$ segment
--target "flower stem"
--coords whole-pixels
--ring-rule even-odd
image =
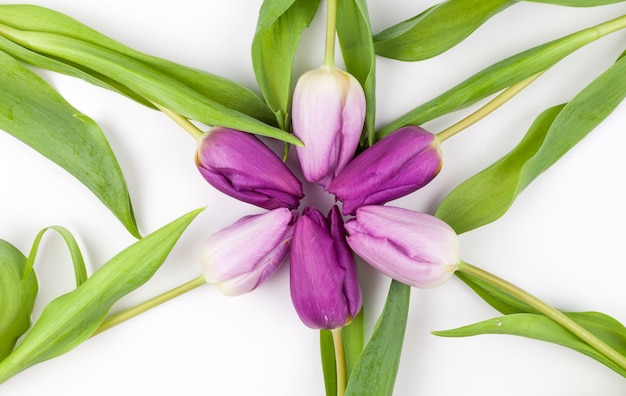
[[[199,141],[205,136],[205,132],[202,131],[186,118],[176,113],[171,110],[156,103],[152,101],[152,104],[165,114],[180,126],[187,132],[195,139]]]
[[[328,0],[327,5],[326,33],[324,64],[330,67],[334,67],[336,32],[337,6],[337,0]]]
[[[335,353],[336,366],[337,378],[337,396],[344,396],[347,384],[346,371],[346,363],[345,356],[342,333],[342,328],[332,329],[331,331]]]
[[[601,340],[563,313],[522,289],[488,272],[462,261],[457,270],[466,273],[484,281],[504,291],[526,303],[547,317],[551,319],[572,333],[623,369],[626,370],[626,357]]]
[[[111,317],[104,321],[94,333],[93,336],[111,328],[146,311],[183,294],[206,283],[204,276],[200,276],[175,288],[140,304],[132,308]]]
[[[453,136],[477,122],[491,113],[508,101],[539,77],[544,71],[538,73],[529,77],[528,78],[510,86],[486,104],[462,120],[437,134],[438,139],[441,142]]]

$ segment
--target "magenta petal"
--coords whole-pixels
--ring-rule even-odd
[[[287,257],[289,250],[289,243],[293,230],[292,222],[294,217],[288,208],[279,208],[263,214],[243,217],[232,225],[210,236],[204,247],[202,257],[205,278],[207,282],[215,285],[218,290],[227,295],[238,295],[249,292],[257,287],[273,274]]]
[[[426,288],[437,286],[450,278],[460,262],[460,245],[458,237],[451,227],[441,220],[431,215],[400,208],[381,206],[364,206],[357,210],[355,219],[348,221],[345,226],[349,234],[348,243],[353,250],[372,266],[396,280],[415,287]]]
[[[196,156],[196,163],[201,174],[212,186],[224,193],[245,202],[250,203],[269,210],[284,207],[296,209],[303,195],[302,187],[300,182],[278,156],[257,138],[251,134],[227,128],[214,128],[201,140]]]
[[[345,240],[345,232],[338,210],[336,206],[330,214],[331,221],[329,223],[320,212],[313,208],[306,208],[302,216],[297,220],[294,231],[290,256],[290,285],[292,301],[299,316],[306,325],[315,329],[332,329],[341,327],[348,323],[360,310],[362,301],[360,288],[357,277],[353,257]]]
[[[354,214],[358,207],[365,205],[374,205],[383,204],[413,192],[429,183],[438,173],[441,168],[441,155],[438,141],[434,135],[418,127],[411,126],[402,128],[382,139],[366,150],[348,164],[344,169],[332,182],[328,189],[332,193],[344,204],[342,210],[344,214]]]

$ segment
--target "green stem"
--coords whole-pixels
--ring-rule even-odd
[[[337,0],[328,0],[327,7],[326,32],[325,55],[324,60],[324,64],[330,67],[334,67],[335,63],[334,62],[335,49],[336,33],[337,7]]]
[[[111,328],[146,311],[196,288],[206,283],[204,276],[200,276],[169,291],[144,302],[132,308],[111,317],[104,321],[92,336],[93,336]]]
[[[152,104],[165,114],[180,126],[187,132],[195,139],[199,142],[205,135],[205,132],[202,131],[186,118],[176,113],[171,110],[156,103],[152,101]]]
[[[336,366],[337,376],[337,396],[344,396],[347,384],[346,365],[345,355],[343,341],[342,332],[342,328],[332,329],[331,331],[335,353]]]
[[[483,106],[462,120],[437,134],[439,141],[442,142],[474,124],[491,113],[511,99],[538,78],[544,72],[542,71],[509,87],[503,91],[493,99]]]
[[[522,289],[486,271],[462,261],[457,270],[474,276],[498,288],[523,301],[547,317],[551,319],[572,333],[623,369],[626,370],[626,357],[621,354],[563,313]]]

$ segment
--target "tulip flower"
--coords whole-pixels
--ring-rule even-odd
[[[349,235],[347,241],[351,248],[368,263],[385,274],[398,281],[414,287],[427,288],[439,285],[449,279],[460,263],[460,246],[458,237],[452,228],[440,219],[430,215],[401,208],[382,206],[362,206],[356,212],[356,217],[344,224]]]
[[[335,195],[337,199],[343,203],[342,210],[344,214],[354,214],[359,206],[383,204],[413,192],[430,182],[440,171],[442,163],[439,142],[436,136],[416,126],[408,126],[400,129],[382,139],[366,150],[349,163],[345,168],[332,182],[328,190]]]
[[[360,311],[362,304],[362,296],[352,253],[346,242],[346,234],[338,207],[334,206],[330,213],[328,222],[320,212],[313,208],[305,208],[295,225],[290,256],[290,285],[292,301],[299,316],[306,326],[316,329],[336,329],[348,324]]]
[[[326,65],[303,74],[297,82],[293,97],[292,118],[294,134],[303,142],[305,146],[296,148],[304,176],[308,181],[315,182],[327,188],[331,181],[346,165],[353,157],[359,142],[365,118],[365,97],[364,92],[358,81],[350,74],[331,66]]]
[[[276,271],[288,255],[289,249],[289,244],[293,231],[293,216],[290,210],[286,208],[278,208],[263,214],[243,217],[232,225],[210,236],[203,250],[202,257],[205,280],[209,283],[214,284],[219,291],[227,295],[240,295],[251,291],[260,285]]]
[[[270,210],[282,207],[294,209],[299,206],[300,199],[304,196],[301,183],[275,153],[271,150],[256,137],[251,134],[227,128],[219,127],[212,129],[200,142],[196,157],[196,163],[201,174],[213,187],[228,195],[245,202]]]

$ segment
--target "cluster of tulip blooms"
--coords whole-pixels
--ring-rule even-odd
[[[200,141],[195,161],[203,177],[213,186],[227,195],[268,210],[262,214],[247,216],[211,236],[203,252],[204,278],[224,294],[237,295],[250,292],[270,277],[289,256],[290,266],[290,287],[293,304],[303,323],[314,329],[338,329],[351,322],[361,309],[362,297],[355,266],[353,251],[371,265],[392,278],[411,286],[425,288],[439,285],[451,276],[460,262],[458,235],[446,223],[430,215],[384,204],[413,192],[430,182],[438,173],[442,165],[439,141],[435,135],[415,126],[404,127],[380,140],[355,157],[365,118],[365,95],[358,81],[348,73],[329,64],[301,75],[294,92],[292,118],[294,133],[305,145],[296,149],[302,172],[308,182],[316,183],[335,196],[336,203],[326,217],[315,207],[299,208],[304,195],[302,183],[276,153],[254,135],[222,127],[213,128]]]

